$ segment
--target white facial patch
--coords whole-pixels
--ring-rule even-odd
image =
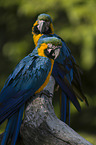
[[[53,50],[51,48],[47,50],[49,53]]]

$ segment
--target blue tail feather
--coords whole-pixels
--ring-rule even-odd
[[[65,92],[62,92],[61,99],[61,120],[65,122],[66,121],[66,117],[67,107],[67,98],[65,94],[63,93]]]
[[[16,111],[15,116],[12,126],[10,133],[9,139],[10,138],[13,136],[14,131],[17,121],[18,115],[18,111],[17,113]]]
[[[68,113],[68,122],[70,126],[70,99],[68,102],[68,110],[69,108]]]
[[[70,126],[70,100],[69,100],[67,95],[62,91],[61,100],[61,119],[64,123],[65,122],[67,121]],[[68,120],[67,118],[68,116]]]
[[[19,110],[20,111],[16,112],[13,116],[12,114],[12,117],[9,118],[6,128],[4,134],[1,145],[6,145],[8,141],[8,139],[12,138],[12,140],[11,145],[15,145],[16,143],[16,142],[19,132],[22,121],[23,114],[24,110],[24,105],[22,105]]]
[[[15,113],[8,121],[4,134],[1,144],[2,145],[6,145],[8,140],[9,134],[10,136],[10,131],[12,127],[15,117]]]
[[[24,110],[24,105],[22,105],[19,110],[17,122],[14,133],[12,139],[11,145],[15,145],[16,143],[16,142],[19,132],[22,121],[23,114]]]

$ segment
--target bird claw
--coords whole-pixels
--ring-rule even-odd
[[[47,96],[49,98],[53,98],[53,94],[51,93],[47,90],[44,90],[40,92],[40,98],[42,94],[43,96],[43,94]]]

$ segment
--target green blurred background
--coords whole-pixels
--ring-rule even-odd
[[[88,99],[90,106],[88,107],[83,103],[81,103],[82,108],[82,112],[79,114],[72,104],[71,106],[71,127],[76,131],[82,136],[95,145],[96,145],[96,0],[45,0],[47,1],[41,0],[0,0],[0,91],[5,83],[5,81],[16,65],[21,59],[31,52],[34,47],[33,41],[32,39],[31,28],[37,17],[41,13],[47,13],[52,17],[55,31],[55,33],[62,37],[66,42],[77,62],[80,66],[83,71],[82,80],[82,84],[84,92]],[[59,98],[55,97],[53,101],[55,110],[57,116],[60,117],[59,104]],[[2,131],[3,126],[0,127],[1,131]]]

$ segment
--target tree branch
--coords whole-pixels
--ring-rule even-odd
[[[86,145],[91,145],[91,143],[90,143],[83,138],[67,125],[61,121],[56,117],[52,103],[52,98],[48,98],[47,96],[43,94],[42,93],[41,97],[39,93],[34,100],[30,100],[30,102],[29,102],[25,112],[25,116],[24,120],[22,124],[20,133],[23,139],[24,144],[27,145],[65,145],[81,145],[79,144]],[[55,82],[54,78],[51,76],[48,84],[44,90],[48,90],[51,94],[52,93],[54,92],[54,88]]]
[[[24,145],[91,145],[91,143],[90,143],[83,138],[71,128],[66,124],[61,121],[56,117],[52,103],[52,98],[40,93],[41,94],[36,95],[34,100],[31,98],[27,103],[27,104],[25,112],[25,116],[23,122],[21,126],[20,132],[21,140],[23,141]],[[54,88],[55,82],[54,78],[51,76],[48,84],[44,89],[44,90],[48,90],[51,94],[52,93],[54,92]]]

